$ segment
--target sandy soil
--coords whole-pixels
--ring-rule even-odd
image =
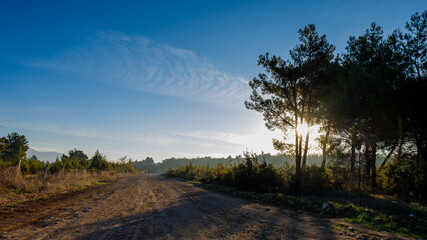
[[[119,179],[106,185],[98,186],[75,192],[63,194],[47,199],[27,202],[13,206],[0,207],[0,238],[11,239],[356,239],[400,239],[395,236],[380,232],[371,231],[357,225],[353,225],[334,219],[330,219],[298,211],[287,210],[282,208],[234,198],[211,192],[190,185],[184,182],[162,177],[158,175],[140,175],[131,177]]]

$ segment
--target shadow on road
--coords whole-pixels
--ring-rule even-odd
[[[204,190],[197,191],[180,192],[179,199],[164,206],[151,209],[141,209],[139,213],[123,216],[113,217],[113,218],[75,227],[67,230],[77,232],[92,232],[79,239],[127,239],[131,238],[142,239],[163,239],[167,238],[190,239],[221,239],[225,238],[266,239],[300,239],[311,235],[318,239],[336,239],[329,230],[330,222],[322,218],[322,223],[310,225],[305,220],[315,221],[308,216],[300,217],[300,213],[293,212],[291,216],[287,210],[287,214],[262,210],[257,212],[250,212],[244,207],[245,201],[223,198]],[[158,181],[167,184],[173,180],[155,176]],[[160,193],[163,189],[151,189]]]

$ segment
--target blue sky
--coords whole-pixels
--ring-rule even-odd
[[[281,134],[267,131],[260,114],[245,109],[243,102],[249,98],[250,91],[247,82],[263,70],[256,65],[258,56],[267,52],[287,58],[289,50],[298,43],[298,29],[312,23],[337,47],[337,53],[343,52],[349,36],[362,34],[374,20],[383,27],[386,34],[397,28],[401,28],[413,13],[427,10],[427,1],[336,1],[68,1],[1,1],[0,9],[0,137],[15,131],[26,136],[35,150],[66,152],[73,148],[81,149],[91,155],[97,148],[113,161],[124,155],[139,159],[152,156],[157,162],[169,157],[224,156],[241,154],[245,150],[272,152],[271,138]]]

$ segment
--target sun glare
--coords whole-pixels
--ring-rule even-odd
[[[305,143],[306,137],[305,137],[308,131],[309,133],[309,147],[308,145],[309,154],[320,154],[320,150],[318,141],[316,140],[318,139],[320,135],[324,134],[324,133],[320,131],[321,127],[321,125],[316,124],[309,126],[305,123],[302,124],[299,124],[297,128],[298,134],[299,136],[303,136],[302,138],[302,142]],[[295,136],[293,132],[286,138],[286,142],[290,144],[294,144],[295,138]]]
[[[303,135],[301,136],[305,136],[310,130],[309,126],[305,123],[301,123],[303,124],[299,124],[297,127],[298,134]]]

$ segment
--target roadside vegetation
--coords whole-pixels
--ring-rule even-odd
[[[113,162],[109,161],[97,150],[93,156],[89,159],[83,151],[75,149],[69,151],[68,155],[63,154],[61,158],[57,158],[55,162],[51,163],[38,160],[35,155],[27,159],[26,152],[29,148],[28,142],[24,136],[17,133],[12,133],[7,136],[0,138],[0,205],[8,204],[33,199],[80,189],[90,186],[98,185],[114,179],[118,177],[127,176],[134,174],[133,161],[124,157],[120,158],[118,162]]]

